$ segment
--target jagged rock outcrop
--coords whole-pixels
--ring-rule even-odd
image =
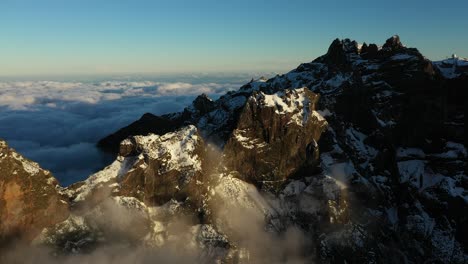
[[[199,184],[203,181],[204,170],[205,145],[195,126],[188,126],[178,131],[161,135],[135,136],[122,141],[121,148],[127,150],[123,158],[135,157],[139,161],[123,176],[120,182],[120,194],[126,196],[133,196],[138,198],[148,204],[163,204],[172,199],[184,201],[190,195],[195,202],[201,193]]]
[[[192,107],[193,105],[193,110],[190,112],[195,112],[200,116],[204,115],[214,110],[215,106],[215,105],[212,99],[211,99],[205,94],[204,94],[197,96],[197,97],[193,102]]]
[[[386,40],[385,44],[383,45],[383,49],[385,49],[395,52],[404,48],[403,44],[401,43],[400,38],[398,35],[395,35],[390,38]]]
[[[468,85],[461,75],[456,81],[449,80],[434,69],[433,64],[422,56],[416,49],[404,47],[397,37],[387,40],[385,47],[377,52],[377,56],[347,56],[346,67],[339,67],[321,58],[286,75],[275,78],[275,83],[295,82],[297,86],[305,85],[322,95],[318,107],[329,123],[329,128],[320,141],[322,167],[325,173],[345,183],[349,192],[350,222],[325,236],[320,250],[324,255],[323,260],[366,262],[373,261],[382,262],[386,252],[397,252],[399,258],[386,260],[394,263],[406,258],[418,262],[429,259],[445,262],[462,263],[466,261],[466,228],[467,219],[456,212],[467,211],[466,182],[466,148],[462,146],[463,102],[455,97],[466,98],[466,91],[460,84]],[[350,234],[363,228],[368,231],[360,231],[361,241]],[[421,230],[433,225],[434,229],[426,233]],[[453,241],[449,246],[438,241]],[[374,224],[385,220],[389,224]],[[373,251],[373,256],[362,253]],[[374,248],[374,243],[380,243],[379,247]],[[454,154],[448,159],[447,153]]]
[[[358,53],[358,44],[356,41],[352,41],[349,39],[342,40],[338,39],[335,39],[330,46],[327,53],[323,56],[324,60],[324,62],[337,65],[342,65],[346,63],[348,59],[349,56],[354,55]]]
[[[149,205],[162,204],[172,199],[179,200],[184,200],[193,192],[192,199],[196,201],[198,185],[203,179],[205,169],[203,161],[205,157],[205,145],[195,126],[188,126],[171,133],[167,133],[161,136],[154,134],[143,136],[134,136],[121,141],[119,155],[113,163],[99,172],[91,176],[86,180],[68,187],[66,192],[73,203],[84,201],[97,203],[110,196],[121,195],[129,197],[135,197]]]
[[[280,91],[305,87],[321,96],[316,110],[328,121],[328,128],[318,141],[322,172],[312,178],[331,177],[342,190],[346,190],[346,195],[329,202],[333,209],[327,212],[321,209],[319,214],[300,212],[285,218],[304,228],[305,232],[319,231],[320,235],[314,238],[319,261],[326,263],[335,262],[417,262],[428,261],[450,263],[464,263],[468,260],[467,247],[467,216],[462,213],[467,211],[466,149],[464,145],[464,107],[468,82],[464,70],[465,60],[455,58],[441,62],[430,62],[417,49],[405,47],[398,36],[392,36],[380,47],[374,44],[359,47],[356,42],[348,39],[333,41],[327,53],[309,63],[304,63],[289,73],[266,80],[255,80],[215,101],[213,110],[201,116],[195,110],[166,116],[178,121],[183,115],[185,121],[196,125],[204,136],[224,148],[228,169],[242,171],[234,176],[258,184],[265,178],[277,180],[273,175],[281,175],[281,180],[288,177],[284,165],[291,153],[271,151],[268,156],[261,153],[262,148],[278,149],[273,139],[286,135],[290,125],[284,127],[286,132],[272,128],[278,128],[283,119],[272,110],[260,109],[260,105],[250,105],[257,96],[271,96]],[[304,185],[315,185],[317,193],[326,181],[301,182],[291,177],[282,186],[292,186],[300,193]],[[340,224],[325,225],[326,218],[335,223],[337,218]],[[340,212],[339,216],[327,218],[330,212]],[[307,163],[307,159],[292,159],[292,163],[299,160]],[[267,163],[271,162],[270,171],[266,171]],[[296,203],[303,204],[302,198],[297,198]],[[305,170],[311,174],[315,170]]]
[[[398,36],[392,36],[381,48],[374,44],[360,46],[349,39],[334,41],[325,55],[286,74],[269,79],[253,80],[236,91],[229,92],[215,101],[201,95],[184,111],[160,117],[170,123],[167,131],[158,127],[159,121],[149,126],[152,115],[138,121],[145,129],[142,134],[155,131],[161,135],[136,135],[132,128],[121,134],[120,148],[113,147],[118,156],[112,164],[84,181],[62,190],[72,204],[72,213],[68,219],[42,232],[40,241],[63,248],[66,241],[72,241],[73,248],[64,251],[79,250],[109,238],[108,232],[127,242],[161,247],[177,236],[191,242],[181,248],[187,249],[193,245],[205,248],[210,260],[237,261],[249,260],[268,262],[292,260],[276,237],[287,233],[291,227],[298,228],[306,242],[296,246],[305,262],[346,263],[466,263],[468,259],[467,249],[468,203],[466,166],[467,152],[464,142],[464,109],[468,79],[463,71],[464,60],[433,62],[426,59],[417,49],[404,47]],[[128,209],[139,218],[109,228],[91,216],[109,217],[113,207]],[[187,217],[191,220],[182,235],[171,233],[172,220]],[[140,226],[136,233],[128,237],[120,232],[132,225]],[[245,241],[256,241],[255,246]]]
[[[375,59],[378,53],[378,48],[376,44],[370,44],[368,45],[364,43],[360,51],[360,56],[365,59]]]
[[[259,187],[279,187],[286,179],[303,170],[308,170],[308,174],[313,173],[313,168],[318,164],[319,152],[317,143],[322,133],[326,128],[326,121],[315,109],[319,96],[305,88],[304,89],[286,90],[270,95],[259,92],[255,92],[248,100],[240,115],[237,126],[224,148],[224,164],[230,170],[237,171],[242,179],[253,183]]]
[[[224,259],[229,245],[225,237],[217,232],[203,217],[208,191],[205,177],[210,171],[207,165],[205,144],[196,127],[188,126],[175,131],[161,135],[133,136],[121,141],[119,155],[113,163],[102,170],[92,175],[88,179],[65,188],[62,192],[67,196],[72,206],[72,213],[68,219],[47,228],[35,239],[35,243],[48,245],[60,252],[86,252],[103,245],[126,243],[137,246],[161,247],[170,245],[175,235],[179,236],[186,231],[187,240],[196,239],[191,245],[186,245],[192,250],[200,250],[197,248],[210,248],[209,254],[214,254],[214,247]],[[182,226],[170,227],[182,219],[189,222]]]
[[[69,213],[69,205],[67,199],[61,195],[59,191],[58,182],[49,171],[40,168],[38,164],[27,159],[22,156],[8,146],[5,141],[0,140],[0,244],[11,239],[20,239],[31,240],[42,231],[43,228],[51,226],[66,219]]]

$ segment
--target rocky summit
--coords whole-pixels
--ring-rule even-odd
[[[4,241],[12,237],[25,239],[36,245],[45,245],[53,249],[54,254],[88,254],[98,247],[123,244],[136,250],[164,251],[173,246],[194,262],[245,263],[468,263],[468,184],[464,125],[466,94],[468,83],[468,61],[456,57],[438,62],[429,61],[417,49],[406,47],[396,35],[382,45],[358,43],[349,39],[333,41],[326,54],[285,74],[252,81],[214,101],[203,93],[181,112],[158,116],[149,114],[100,141],[98,146],[117,155],[115,162],[84,180],[63,189],[48,172],[35,163],[25,159],[0,140],[0,237]]]
[[[262,92],[254,92],[248,99],[239,117],[238,124],[232,133],[224,148],[225,164],[229,169],[238,172],[241,179],[251,182],[260,188],[280,185],[288,179],[303,170],[313,173],[313,167],[317,165],[319,159],[318,142],[321,135],[326,129],[327,123],[323,117],[315,110],[319,96],[305,88],[292,90],[288,89],[269,95]],[[271,164],[275,164],[273,170]]]

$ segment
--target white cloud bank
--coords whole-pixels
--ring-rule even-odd
[[[145,113],[163,114],[182,110],[186,106],[199,94],[205,93],[215,97],[229,90],[237,89],[241,84],[207,82],[203,83],[139,81],[135,82],[109,81],[92,83],[80,82],[26,81],[22,82],[0,82],[0,137],[6,140],[14,148],[27,157],[36,161],[43,167],[52,171],[62,184],[66,185],[83,179],[93,172],[104,166],[110,160],[95,148],[95,144],[99,139],[136,120]]]
[[[237,89],[239,84],[221,83],[205,83],[195,84],[184,82],[175,82],[171,83],[146,81],[142,82],[129,82],[111,81],[95,83],[71,82],[37,81],[27,81],[23,82],[0,82],[0,107],[6,107],[12,110],[25,110],[34,105],[43,105],[51,107],[56,107],[58,102],[64,103],[71,102],[76,102],[92,104],[96,104],[102,101],[117,100],[129,97],[152,97],[197,95],[202,93],[213,94],[218,94],[230,89]]]

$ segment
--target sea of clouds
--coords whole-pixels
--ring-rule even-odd
[[[248,80],[243,75],[236,78],[226,78],[230,82],[211,81],[207,78],[190,80],[186,78],[182,82],[172,81],[88,81],[84,82],[74,81],[10,81],[0,82],[0,137],[6,140],[8,144],[26,157],[39,163],[43,168],[48,169],[58,178],[62,185],[67,185],[86,178],[91,174],[101,169],[112,160],[112,157],[101,152],[95,147],[96,142],[103,137],[136,120],[145,113],[149,112],[157,115],[179,111],[191,103],[196,96],[204,92],[214,99],[229,90],[235,90]]]

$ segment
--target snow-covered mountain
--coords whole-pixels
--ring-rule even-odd
[[[148,114],[128,126],[101,140],[98,145],[104,149],[116,153],[117,159],[106,168],[67,188],[56,185],[53,194],[44,195],[61,199],[50,200],[49,204],[62,203],[68,205],[65,216],[41,224],[41,234],[30,237],[35,243],[49,245],[58,252],[88,252],[106,245],[118,243],[156,251],[176,247],[191,261],[210,262],[216,260],[228,263],[312,262],[329,263],[418,263],[423,262],[464,263],[468,261],[467,221],[468,203],[467,153],[464,144],[464,108],[468,78],[466,61],[455,58],[439,62],[428,61],[417,49],[404,47],[398,36],[393,36],[382,46],[363,44],[348,40],[334,40],[326,54],[287,73],[270,79],[253,80],[236,91],[229,92],[215,101],[202,94],[182,112],[159,116]],[[1,178],[0,184],[0,213],[11,212],[3,205],[11,194],[11,183],[34,175]],[[8,213],[8,219],[21,233],[31,230]],[[1,163],[2,174],[14,174],[5,163]],[[41,178],[36,185],[43,186],[50,180]],[[6,235],[11,229],[1,229]]]

